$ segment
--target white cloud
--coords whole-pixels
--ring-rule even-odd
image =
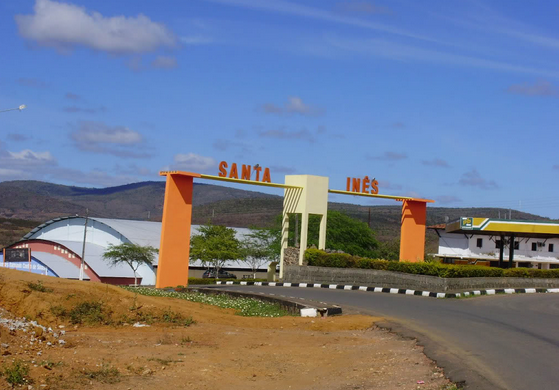
[[[334,36],[327,36],[325,41],[329,48],[346,52],[352,52],[364,55],[399,61],[407,61],[412,60],[420,62],[434,63],[484,69],[507,72],[531,74],[547,77],[559,78],[559,72],[552,70],[520,65],[488,59],[438,50],[434,49],[429,49],[406,44],[399,43],[380,38],[366,39],[347,39]]]
[[[440,167],[444,168],[448,168],[449,166],[449,164],[444,160],[439,158],[435,158],[431,160],[426,160],[422,161],[422,164],[428,166]]]
[[[142,53],[156,50],[162,47],[174,47],[177,41],[176,37],[165,25],[151,21],[148,17],[141,14],[135,17],[118,16],[106,17],[96,11],[89,11],[84,7],[71,4],[48,0],[36,0],[33,14],[23,15],[16,15],[15,19],[21,36],[44,46],[53,47],[63,51],[68,51],[77,46],[81,46],[114,54],[121,54]]]
[[[265,113],[280,114],[289,114],[296,113],[302,115],[309,115],[309,116],[322,114],[323,110],[316,108],[304,103],[300,97],[292,96],[288,97],[288,101],[282,106],[277,106],[272,103],[263,104],[262,109]]]
[[[389,161],[397,161],[405,159],[407,159],[407,155],[405,153],[401,153],[388,151],[382,154],[382,155],[370,157],[366,157],[370,160]]]
[[[507,90],[508,93],[515,94],[530,96],[559,96],[559,90],[553,85],[547,81],[541,80],[531,84],[526,84],[528,83],[511,85]]]
[[[124,126],[109,126],[102,122],[84,121],[79,123],[79,127],[70,133],[70,137],[78,149],[95,153],[115,155],[119,157],[142,158],[149,157],[152,155],[139,147],[143,142],[143,138],[141,134]]]
[[[286,139],[291,139],[304,140],[312,143],[316,141],[315,137],[309,130],[305,129],[294,131],[290,131],[283,129],[278,129],[274,130],[259,131],[259,136],[263,138]]]
[[[202,172],[209,171],[217,167],[217,162],[214,158],[210,157],[203,156],[192,153],[186,154],[176,154],[174,157],[174,164],[172,165],[172,169],[193,171],[194,172]]]
[[[267,0],[206,0],[211,2],[220,3],[245,8],[271,12],[324,21],[346,25],[375,31],[379,31],[400,36],[422,40],[436,42],[435,39],[384,24],[336,14],[319,8],[311,7],[295,2],[291,2],[280,0],[271,1]]]
[[[0,148],[0,176],[4,179],[19,179],[32,177],[34,173],[42,173],[50,169],[55,168],[57,164],[56,160],[49,151],[37,152],[27,149],[17,152],[8,151]]]
[[[20,170],[0,168],[0,177],[9,178],[17,178],[26,177],[26,173]]]
[[[451,195],[442,195],[438,197],[435,200],[441,204],[450,204],[462,202],[463,201],[459,198],[455,196]]]
[[[153,67],[158,68],[163,68],[167,69],[176,68],[177,66],[177,61],[175,57],[169,56],[157,56],[153,62],[151,64]]]
[[[4,158],[8,163],[10,162],[16,165],[36,165],[55,164],[56,162],[53,156],[49,151],[41,152],[35,152],[29,149],[26,149],[19,152],[12,152],[8,151]]]
[[[389,8],[383,6],[379,6],[371,2],[365,1],[345,1],[337,4],[337,8],[345,12],[351,13],[366,14],[387,14],[392,12]]]
[[[459,181],[459,185],[475,187],[486,190],[496,189],[499,187],[494,180],[489,180],[482,177],[476,169],[472,169],[471,171],[464,173]]]

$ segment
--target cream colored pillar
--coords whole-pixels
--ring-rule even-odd
[[[315,176],[311,175],[286,175],[284,184],[300,187],[302,188],[286,188],[284,194],[284,204],[282,230],[282,246],[280,264],[280,279],[283,279],[284,261],[284,251],[287,246],[288,214],[300,213],[302,218],[300,241],[299,266],[303,264],[304,254],[307,246],[308,226],[308,219],[310,214],[315,214],[321,216],[319,239],[319,249],[325,249],[328,197],[328,187],[329,181],[328,177]]]
[[[284,206],[284,209],[282,217],[282,225],[281,242],[280,263],[280,267],[279,278],[283,280],[283,263],[285,254],[284,252],[288,245],[289,223],[289,215],[286,211]],[[284,196],[284,204],[285,204],[285,199],[288,197],[287,192],[294,189],[286,189],[286,193]]]
[[[318,249],[320,249],[324,250],[326,245],[326,230],[327,216],[325,213],[321,218],[319,236],[319,244]]]

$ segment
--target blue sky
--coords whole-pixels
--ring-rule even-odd
[[[164,168],[216,174],[219,160],[270,167],[273,182],[282,182],[284,174],[309,174],[330,176],[330,189],[345,189],[345,177],[374,177],[380,182],[379,193],[418,196],[436,200],[436,207],[508,207],[559,219],[559,165],[557,128],[559,121],[559,7],[557,1],[285,1],[281,0],[81,1],[20,0],[0,3],[0,110],[27,104],[26,110],[0,113],[0,180],[33,179],[83,186],[110,186],[145,180],[160,180],[156,172]],[[330,200],[373,204],[394,204],[338,195]]]

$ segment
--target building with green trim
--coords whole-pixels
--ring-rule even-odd
[[[438,253],[434,255],[445,263],[458,264],[481,264],[506,268],[517,267],[523,267],[544,269],[559,268],[559,223],[555,222],[508,220],[504,219],[462,217],[458,220],[447,224],[428,227],[435,231],[439,237],[439,246]]]

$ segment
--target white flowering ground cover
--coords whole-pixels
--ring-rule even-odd
[[[230,308],[236,310],[236,315],[247,316],[270,317],[277,317],[291,315],[289,312],[281,308],[279,304],[265,302],[257,299],[249,298],[233,297],[222,294],[218,295],[189,292],[179,292],[143,287],[123,287],[124,289],[141,295],[182,299],[193,302],[208,304],[224,308]]]

